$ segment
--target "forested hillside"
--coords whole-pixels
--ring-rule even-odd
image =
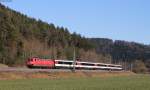
[[[150,46],[148,45],[146,45],[134,42],[130,42],[118,40],[114,41],[110,39],[100,38],[92,38],[94,39],[89,39],[91,42],[95,44],[96,52],[100,54],[106,55],[110,54],[109,55],[113,58],[111,59],[112,63],[121,63],[119,64],[123,63],[123,64],[126,68],[126,69],[130,68],[137,69],[141,68],[142,69],[141,72],[146,70],[146,66],[148,68],[150,68]]]
[[[31,18],[16,11],[10,9],[1,4],[0,5],[0,63],[6,64],[11,66],[12,65],[24,65],[27,58],[32,57],[52,58],[53,59],[71,59],[73,58],[73,54],[74,48],[76,51],[76,56],[81,59],[79,60],[86,61],[92,61],[110,63],[115,63],[125,65],[127,70],[128,69],[132,66],[134,70],[137,67],[143,67],[139,69],[141,70],[141,72],[145,71],[148,68],[150,68],[149,64],[150,62],[150,46],[137,43],[133,42],[121,41],[118,40],[114,41],[110,39],[98,38],[91,38],[93,39],[86,38],[76,33],[70,33],[68,29],[63,27],[55,26],[54,24],[50,23],[51,24],[41,21],[43,20],[37,20],[33,18]],[[146,64],[147,68],[145,66]]]
[[[73,52],[75,47],[76,52],[76,56],[81,58],[79,59],[87,61],[89,60],[98,61],[106,61],[107,57],[106,56],[98,55],[95,51],[94,45],[87,39],[78,34],[74,33],[70,33],[67,28],[56,26],[52,24],[49,24],[40,20],[37,20],[33,18],[27,17],[27,16],[15,11],[8,8],[0,4],[0,63],[8,64],[9,65],[20,64],[24,64],[25,60],[30,57],[40,57],[44,58],[61,59],[72,59],[73,57]]]

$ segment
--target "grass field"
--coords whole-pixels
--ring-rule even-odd
[[[99,78],[77,78],[59,79],[33,79],[15,80],[1,80],[0,83],[0,90],[150,90],[150,76],[148,75],[134,75],[132,76],[115,77]]]

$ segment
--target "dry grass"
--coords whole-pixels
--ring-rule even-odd
[[[105,78],[110,77],[125,76],[130,76],[135,75],[134,73],[130,72],[78,72],[74,73],[70,72],[54,72],[50,73],[46,72],[32,72],[34,73],[30,72],[26,73],[28,72],[0,72],[0,80],[16,79],[25,79],[40,78],[54,79],[65,78],[83,78],[96,77]]]

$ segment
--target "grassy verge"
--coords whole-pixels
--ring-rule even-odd
[[[71,77],[80,78],[94,78],[98,77],[102,78],[113,77],[124,76],[128,76],[135,75],[134,73],[130,72],[85,72],[79,71],[75,73],[71,72],[19,72],[15,71],[17,72],[0,72],[0,80],[7,80],[22,79],[26,79],[41,78],[53,79],[66,78],[73,78]]]

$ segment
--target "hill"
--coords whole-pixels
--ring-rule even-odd
[[[140,43],[124,41],[120,40],[116,40],[114,41],[110,39],[104,38],[93,38],[88,40],[92,41],[91,42],[95,44],[96,52],[100,54],[107,55],[109,54],[110,55],[112,59],[111,58],[112,63],[118,63],[122,64],[123,62],[123,66],[127,69],[132,69],[136,71],[135,69],[139,69],[142,68],[141,71],[142,73],[145,69],[143,68],[150,68],[150,64],[149,66],[150,60],[150,46],[148,45],[140,44]]]
[[[68,29],[63,27],[56,26],[53,24],[49,24],[40,20],[38,20],[29,17],[13,10],[1,4],[0,5],[0,54],[0,63],[3,63],[8,65],[23,64],[27,58],[35,56],[38,57],[46,58],[59,59],[71,59],[73,58],[73,54],[74,48],[75,46],[77,56],[81,58],[83,59],[81,60],[87,60],[99,61],[103,58],[105,58],[104,56],[98,55],[95,51],[94,45],[87,39],[79,34],[75,33],[70,33]]]
[[[37,20],[33,18],[28,17],[28,16],[4,6],[4,5],[0,4],[0,63],[6,64],[10,66],[15,65],[24,65],[27,58],[36,56],[37,57],[47,58],[58,59],[69,59],[69,60],[73,58],[73,52],[75,47],[76,52],[76,56],[81,59],[79,60],[86,61],[92,61],[108,63],[122,64],[125,68],[125,69],[129,69],[133,68],[134,71],[138,71],[136,69],[140,70],[140,72],[143,72],[147,70],[147,68],[150,68],[149,64],[150,60],[150,46],[138,43],[118,40],[114,41],[110,39],[100,38],[86,38],[74,32],[75,33],[70,33],[68,29],[63,27],[55,26],[54,24],[50,23],[51,24],[41,21],[43,20]]]

